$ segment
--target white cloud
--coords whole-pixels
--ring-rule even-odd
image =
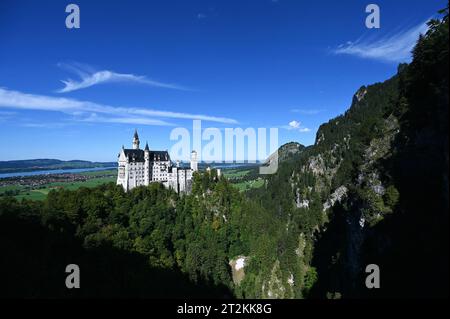
[[[362,38],[355,41],[349,41],[345,44],[342,44],[332,51],[336,54],[343,54],[356,56],[362,58],[373,59],[388,62],[393,62],[397,63],[402,62],[407,62],[411,60],[411,52],[417,42],[420,34],[425,34],[428,28],[426,21],[409,29],[403,30],[394,34],[381,37],[377,39],[367,39]]]
[[[291,128],[298,129],[300,126],[300,122],[299,122],[295,120],[294,120],[290,122],[289,125]]]
[[[156,122],[154,118],[162,118],[187,119],[191,120],[196,119],[227,124],[238,124],[236,120],[231,118],[211,116],[207,115],[155,110],[151,109],[130,107],[117,107],[86,101],[81,101],[74,99],[31,94],[0,88],[0,108],[7,108],[27,110],[55,111],[78,116],[82,116],[87,113],[98,113],[116,118],[116,121],[132,121],[136,121],[132,123],[140,124],[136,122],[141,120],[142,124],[163,125],[173,125],[166,122]]]
[[[309,132],[312,130],[308,128],[303,126],[300,122],[296,120],[292,120],[292,121],[287,124],[289,125],[282,125],[281,128],[288,130],[294,130],[303,133]]]
[[[189,90],[189,89],[175,84],[165,83],[153,80],[146,77],[132,74],[123,74],[107,70],[97,71],[93,71],[90,67],[79,64],[59,64],[59,66],[69,70],[77,74],[82,79],[78,81],[70,79],[62,80],[65,86],[65,87],[56,91],[59,93],[63,93],[70,92],[90,87],[96,85],[104,83],[132,82],[146,85],[154,87],[179,90]]]

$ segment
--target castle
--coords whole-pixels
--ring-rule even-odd
[[[147,142],[144,150],[139,149],[140,143],[137,131],[135,130],[132,147],[132,149],[125,149],[123,145],[118,157],[118,170],[117,185],[122,185],[125,191],[130,190],[138,186],[146,186],[154,182],[162,183],[165,187],[173,189],[178,193],[190,193],[192,186],[192,176],[198,169],[197,153],[193,150],[191,154],[190,168],[179,167],[179,162],[173,167],[168,151],[150,151],[150,150]]]

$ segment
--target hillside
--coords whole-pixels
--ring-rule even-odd
[[[430,22],[430,31],[420,39],[413,53],[414,59],[410,65],[400,65],[397,75],[382,83],[361,87],[354,95],[352,104],[346,113],[322,125],[317,134],[315,145],[302,152],[299,159],[288,163],[282,163],[277,174],[268,178],[266,190],[254,194],[254,199],[262,202],[262,206],[269,209],[285,228],[274,234],[276,243],[270,253],[271,258],[257,270],[254,279],[242,283],[253,286],[255,296],[284,298],[306,296],[325,298],[384,296],[396,297],[441,296],[448,295],[448,31],[448,10],[442,22],[434,20]],[[368,290],[365,286],[365,266],[374,263],[380,266],[382,276],[382,290]]]

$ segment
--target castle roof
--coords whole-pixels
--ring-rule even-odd
[[[144,150],[138,149],[124,149],[125,156],[127,157],[129,161],[140,162],[144,162],[145,160],[145,155]],[[166,151],[150,151],[149,153],[150,157],[150,161],[170,161],[170,157],[168,152]]]
[[[150,151],[150,160],[153,161],[170,161],[170,157],[168,151]]]
[[[144,162],[144,151],[139,149],[124,149],[125,156],[126,156],[129,161],[140,162]]]

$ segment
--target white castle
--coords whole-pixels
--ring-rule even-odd
[[[179,161],[175,167],[172,164],[168,151],[150,151],[149,147],[147,142],[144,151],[139,148],[140,143],[137,131],[135,131],[133,140],[132,149],[125,149],[123,145],[118,157],[118,172],[117,185],[122,185],[125,191],[130,190],[138,186],[147,186],[151,183],[156,182],[162,183],[165,187],[173,189],[178,193],[190,193],[192,186],[192,176],[198,169],[197,153],[193,150],[191,154],[190,168],[183,168],[179,166]]]

